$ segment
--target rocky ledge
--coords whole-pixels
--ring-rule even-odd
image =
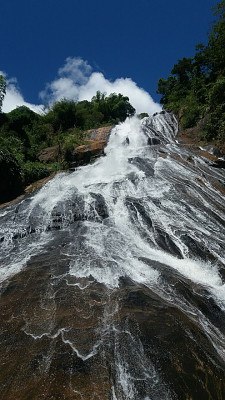
[[[68,161],[71,168],[74,168],[78,166],[88,164],[92,160],[100,156],[104,153],[104,149],[108,141],[113,126],[107,126],[99,128],[87,130],[84,134],[84,140],[85,144],[77,147],[72,151],[69,157]],[[42,149],[39,153],[38,156],[39,161],[46,163],[55,162],[60,162],[64,161],[62,153],[59,146],[58,145]]]
[[[86,139],[87,144],[77,147],[74,151],[72,155],[71,166],[74,167],[81,165],[88,164],[92,160],[104,154],[104,149],[108,141],[111,132],[114,126],[107,126],[96,129],[87,131],[85,141]]]

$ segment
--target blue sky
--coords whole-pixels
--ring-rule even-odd
[[[1,22],[0,26],[1,44],[0,71],[4,72],[8,80],[8,91],[11,96],[7,101],[10,108],[25,102],[35,105],[51,102],[64,95],[78,100],[91,96],[99,83],[99,90],[121,90],[127,87],[130,94],[133,89],[131,97],[143,103],[141,96],[148,92],[156,103],[160,99],[156,92],[158,78],[168,76],[173,66],[179,58],[193,56],[196,44],[207,41],[207,31],[213,19],[211,8],[217,4],[217,0],[145,0],[97,1],[85,0],[81,1],[73,0],[8,0],[1,3]],[[138,92],[138,87],[145,90]]]

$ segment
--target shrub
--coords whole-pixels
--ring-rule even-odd
[[[49,176],[50,172],[50,171],[45,165],[40,162],[35,162],[27,161],[27,162],[23,164],[22,175],[23,173],[23,181],[25,186],[26,186],[36,181],[46,177]]]
[[[55,103],[50,111],[46,114],[45,118],[46,122],[52,124],[54,131],[61,130],[59,129],[65,130],[70,128],[74,126],[76,122],[76,106],[75,102],[71,100],[64,99],[60,101]]]
[[[149,114],[145,112],[139,114],[136,116],[140,119],[142,119],[146,117],[149,117]]]
[[[195,96],[193,92],[189,92],[191,93],[186,97],[182,114],[181,123],[183,129],[191,128],[192,127],[196,125],[200,118],[203,110],[203,106],[200,105]]]
[[[210,113],[209,118],[205,131],[205,138],[208,140],[216,140],[216,139],[221,142],[223,142],[225,138],[225,104],[215,106],[214,111]]]
[[[72,155],[76,147],[81,145],[84,144],[83,136],[83,132],[77,129],[73,129],[66,137],[65,135],[62,146],[62,152],[65,160],[67,161],[71,161]]]
[[[0,192],[0,202],[4,202],[10,200],[14,197],[18,195],[23,189],[23,184],[21,171],[21,167],[18,161],[12,152],[6,149],[2,149],[0,152],[0,175],[1,179]]]

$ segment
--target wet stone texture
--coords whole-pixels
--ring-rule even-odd
[[[184,146],[177,146],[173,140],[178,129],[173,116],[164,112],[145,120],[143,136],[139,120],[131,120],[118,127],[110,138],[106,155],[94,164],[80,168],[70,174],[59,174],[36,193],[0,211],[0,265],[1,269],[0,302],[0,400],[221,400],[225,399],[224,308],[224,270],[224,170],[212,167],[201,155],[193,154]],[[98,130],[98,141],[104,141],[109,131]],[[154,143],[154,137],[160,140],[160,144]]]
[[[107,398],[110,389],[108,369],[103,358],[103,353],[96,350],[96,355],[88,357],[96,343],[100,341],[98,329],[98,318],[102,319],[106,294],[93,283],[90,291],[83,297],[83,291],[76,286],[74,280],[54,277],[66,272],[66,264],[64,269],[61,261],[53,267],[50,260],[42,259],[31,264],[27,269],[16,276],[2,292],[1,303],[1,399],[81,399],[80,391],[86,399],[99,398]],[[81,287],[87,285],[88,281],[78,282]]]
[[[2,286],[0,331],[1,335],[1,352],[0,395],[2,400],[55,399],[85,399],[90,400],[127,399],[124,394],[121,369],[128,365],[135,381],[135,394],[131,393],[134,399],[144,399],[146,395],[152,394],[152,399],[219,400],[224,399],[224,366],[200,326],[177,307],[162,299],[149,288],[137,285],[127,279],[121,279],[120,288],[111,290],[89,278],[76,278],[68,275],[68,262],[66,258],[59,258],[58,249],[53,250],[33,258],[25,269]],[[184,282],[173,276],[174,281],[188,297],[188,290]],[[196,302],[200,301],[196,293]],[[142,377],[144,368],[146,372]]]

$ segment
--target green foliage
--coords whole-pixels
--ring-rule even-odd
[[[208,112],[209,116],[208,121],[205,132],[205,139],[212,140],[217,140],[221,142],[225,142],[225,77],[219,76],[217,80],[213,84],[212,82],[208,91]]]
[[[20,193],[23,188],[22,176],[20,164],[14,155],[10,150],[4,149],[1,148],[0,153],[0,174],[1,178],[0,193],[0,202],[4,202],[9,200],[14,197],[19,193]]]
[[[136,116],[140,119],[142,119],[146,117],[149,117],[149,114],[144,112],[139,114]]]
[[[76,120],[76,105],[74,101],[64,99],[54,104],[51,110],[47,113],[45,118],[46,122],[51,124],[53,127],[54,131],[56,131],[60,129],[62,130],[66,130],[74,126],[75,126]]]
[[[118,95],[114,93],[111,94],[107,97],[102,93],[99,90],[93,98],[92,97],[92,102],[95,110],[99,111],[103,116],[103,122],[113,121],[113,122],[118,120],[123,121],[128,117],[134,115],[135,110],[129,102],[129,98],[119,93]]]
[[[174,66],[171,72],[172,72],[173,75],[176,75],[176,83],[179,83],[179,85],[183,85],[184,86],[186,90],[191,87],[191,81],[193,77],[194,73],[194,69],[193,58],[185,58],[185,56],[182,60],[178,60],[178,63],[174,65]]]
[[[192,91],[186,96],[185,100],[181,123],[182,128],[185,129],[195,126],[198,121],[202,115],[203,109],[197,100],[196,97]]]
[[[63,141],[62,142],[62,151],[63,157],[67,163],[68,160],[68,162],[72,160],[72,156],[74,152],[75,148],[83,144],[84,144],[83,133],[83,131],[79,130],[75,128],[75,129],[72,130],[71,129],[69,134],[65,136]]]
[[[1,75],[0,76],[0,112],[1,112],[3,100],[4,100],[4,97],[6,93],[6,82],[5,78]]]
[[[65,170],[69,168],[69,167],[68,163],[64,160],[63,162],[54,162],[50,164],[48,164],[48,167],[47,165],[49,172],[49,173]]]
[[[4,132],[0,137],[0,149],[3,151],[9,151],[15,158],[20,165],[24,160],[24,156],[25,150],[23,142],[13,133],[15,132]]]
[[[56,137],[53,127],[50,123],[46,123],[44,117],[42,116],[39,120],[35,120],[30,128],[26,128],[26,133],[28,137],[29,141],[29,151],[27,152],[30,157],[35,158],[36,154],[43,148],[52,146],[54,144]]]
[[[208,36],[208,42],[206,46],[200,44],[196,46],[196,55],[192,58],[184,58],[174,65],[170,76],[166,79],[160,78],[158,82],[158,88],[157,92],[162,95],[161,102],[165,108],[178,114],[181,119],[181,124],[183,128],[192,127],[207,113],[209,120],[205,133],[205,140],[224,140],[224,136],[225,80],[225,53],[224,49],[225,39],[225,0],[222,0],[214,9],[214,13],[216,19]]]
[[[219,140],[220,142],[224,142],[225,140],[225,104],[220,104],[222,105],[217,105],[214,110],[209,113],[209,119],[206,127],[205,134],[205,139],[212,140]]]
[[[210,89],[209,92],[208,103],[211,109],[214,109],[215,105],[219,104],[217,105],[225,104],[225,75],[224,77],[220,77],[212,84]]]
[[[129,98],[120,94],[113,93],[107,97],[106,95],[98,91],[90,102],[86,100],[76,103],[73,101],[64,99],[54,104],[53,106],[44,117],[45,122],[51,124],[55,133],[59,131],[65,131],[71,128],[76,127],[85,130],[98,127],[105,124],[114,123],[117,121],[124,121],[129,116],[131,116],[136,112],[129,102]]]
[[[157,92],[158,94],[162,94],[162,97],[160,101],[161,104],[168,104],[169,100],[169,97],[173,91],[176,85],[176,78],[170,75],[166,81],[164,78],[160,78],[158,82],[158,87]]]
[[[8,119],[7,114],[3,113],[0,112],[0,129],[1,131],[2,127],[8,123]]]
[[[224,49],[225,37],[225,1],[220,1],[217,6],[213,8],[214,14],[217,19],[214,23],[212,30],[209,35],[209,40],[207,45],[205,49],[205,53],[208,58],[208,67],[210,70],[212,80],[221,75],[224,76],[225,74],[225,53]]]
[[[23,164],[22,170],[22,174],[24,186],[26,186],[38,180],[46,177],[49,176],[50,172],[48,168],[42,163],[38,162],[34,162],[28,161],[27,162]]]
[[[96,128],[100,126],[103,120],[103,114],[96,108],[94,106],[93,102],[89,102],[85,100],[78,103],[77,104],[76,122],[76,126],[84,130],[90,129],[92,128]]]
[[[34,122],[35,121],[39,119],[39,115],[35,113],[27,107],[25,106],[20,106],[22,107],[18,107],[7,114],[8,121],[8,125],[7,130],[10,131],[14,132],[14,133],[24,144],[26,148],[30,147],[29,137],[27,132],[32,126]]]
[[[34,112],[27,107],[25,106],[20,106],[13,110],[7,114],[10,129],[14,130],[17,132],[22,132],[26,126],[31,126],[35,120],[39,119],[39,115]]]

